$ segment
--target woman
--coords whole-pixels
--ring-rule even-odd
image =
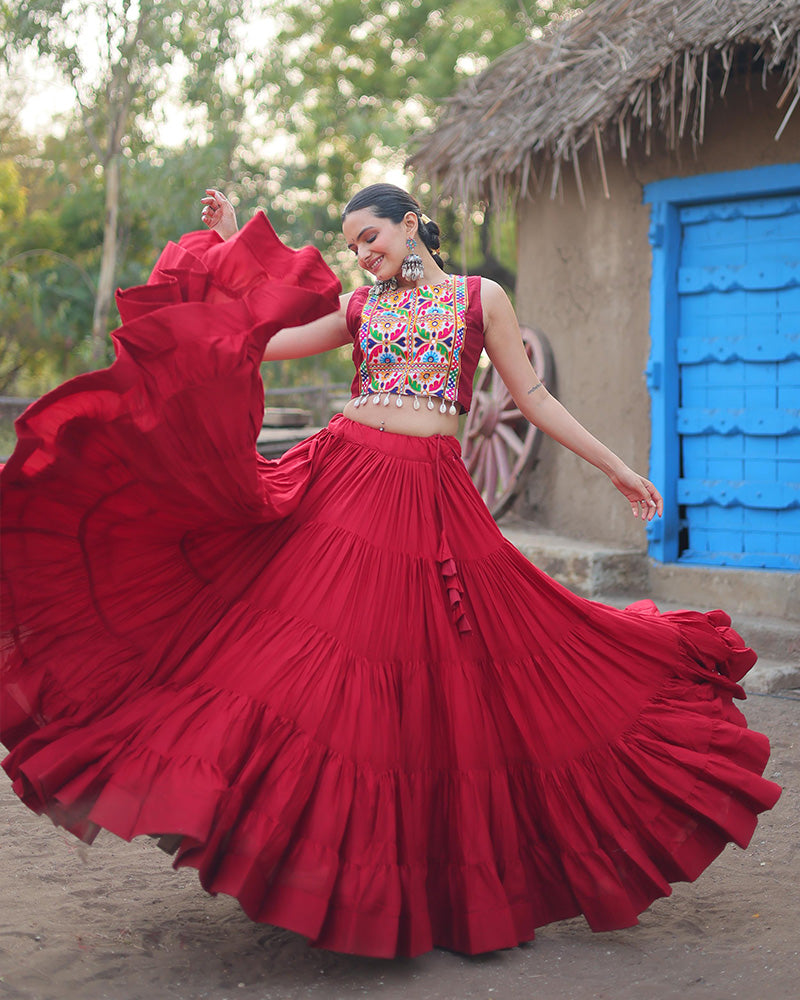
[[[502,288],[494,281],[482,278],[477,284],[482,316],[482,335],[488,355],[524,415],[544,431],[605,472],[630,503],[634,514],[649,520],[663,509],[663,501],[653,484],[630,470],[621,460],[592,436],[550,395],[534,371],[525,352],[514,311]],[[394,281],[399,288],[440,287],[449,281],[438,253],[440,232],[434,222],[424,221],[418,204],[410,195],[390,184],[376,184],[360,192],[347,204],[342,217],[344,238],[361,266],[376,278],[378,284]],[[383,408],[359,407],[358,395],[345,406],[344,416],[366,426],[417,436],[457,434],[458,417],[454,404],[443,408],[441,400],[415,410],[413,405]],[[306,326],[280,332],[267,344],[264,361],[298,358],[353,343],[353,335],[348,326],[349,293],[340,297],[340,310]],[[237,232],[233,206],[219,191],[209,190],[203,200],[202,220],[225,239]],[[421,274],[413,279],[402,277],[401,268],[410,251],[419,257]],[[360,306],[366,297],[355,293]]]
[[[595,931],[627,926],[675,880],[695,878],[730,840],[747,845],[759,812],[774,805],[780,789],[761,778],[770,748],[731,704],[753,659],[722,612],[658,614],[648,601],[622,612],[577,598],[538,571],[504,540],[468,478],[454,434],[483,344],[526,417],[603,471],[645,520],[661,513],[661,496],[550,398],[527,362],[511,305],[493,282],[445,274],[438,254],[438,229],[404,191],[379,184],[356,195],[343,212],[344,240],[377,283],[337,299],[338,285],[315,251],[283,248],[261,213],[239,231],[227,199],[210,189],[202,218],[216,232],[190,235],[164,252],[148,285],[121,294],[116,364],[61,387],[27,411],[19,423],[20,443],[4,475],[5,647],[3,739],[12,751],[4,764],[23,800],[89,842],[101,826],[123,836],[163,835],[180,865],[196,866],[205,889],[235,895],[251,918],[297,930],[319,947],[374,956],[416,955],[438,945],[473,954],[528,941],[537,926],[583,912]],[[263,402],[258,363],[325,350],[352,342],[356,367],[352,399],[327,428],[270,464],[254,452]]]

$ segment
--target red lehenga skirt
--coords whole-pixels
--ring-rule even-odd
[[[414,438],[378,432],[342,418],[272,463],[255,452],[263,401],[258,362],[270,333],[335,308],[337,284],[314,251],[287,251],[260,215],[227,245],[201,234],[167,250],[148,285],[122,294],[117,360],[111,368],[72,380],[31,407],[18,422],[20,442],[3,475],[3,615],[2,740],[11,751],[3,764],[23,802],[89,842],[102,827],[120,836],[175,835],[175,865],[195,867],[206,890],[234,895],[251,918],[299,931],[319,947],[374,956],[415,955],[438,945],[471,954],[516,945],[545,923],[583,913],[594,930],[626,927],[675,880],[693,880],[730,841],[746,846],[760,812],[774,805],[780,789],[761,777],[769,752],[767,738],[748,729],[731,699],[744,696],[737,682],[756,659],[720,612],[663,614],[647,602],[622,611],[578,598],[533,567],[503,538],[470,481],[453,437]]]

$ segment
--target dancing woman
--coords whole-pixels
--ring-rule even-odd
[[[776,802],[780,789],[761,777],[770,751],[766,738],[749,730],[732,701],[755,658],[720,611],[658,613],[649,601],[622,611],[578,598],[529,564],[501,535],[466,472],[455,435],[459,413],[469,409],[474,370],[484,347],[525,417],[604,472],[644,521],[662,512],[659,491],[584,429],[546,390],[529,364],[510,302],[493,281],[444,273],[437,227],[405,191],[381,183],[358,193],[343,210],[343,238],[376,283],[345,296],[315,249],[288,250],[260,213],[240,230],[221,192],[207,191],[202,216],[209,229],[167,247],[147,285],[118,294],[117,359],[110,369],[73,380],[34,404],[18,422],[19,444],[3,475],[4,645],[2,738],[11,751],[4,764],[22,800],[89,842],[102,827],[122,836],[157,835],[175,850],[175,865],[195,867],[206,890],[234,895],[251,918],[296,930],[320,947],[375,956],[416,955],[437,945],[475,954],[529,940],[540,925],[582,913],[595,931],[628,926],[675,881],[696,878],[730,840],[746,846],[761,812]],[[259,362],[307,355],[352,343],[355,368],[351,400],[327,427],[271,463],[254,450],[263,404]]]
[[[415,198],[391,184],[376,184],[361,191],[348,203],[342,215],[343,235],[360,266],[376,279],[370,299],[368,286],[340,297],[340,310],[303,327],[279,332],[267,345],[264,361],[303,357],[355,342],[357,373],[352,387],[359,392],[344,409],[345,417],[367,426],[415,436],[454,435],[457,431],[458,414],[468,409],[475,366],[483,346],[523,414],[545,432],[605,472],[630,503],[634,514],[648,520],[662,512],[663,502],[655,487],[594,438],[547,392],[527,358],[514,311],[500,285],[486,278],[467,279],[446,274],[439,253],[439,226],[424,217]],[[224,239],[236,233],[235,212],[221,192],[209,190],[203,200],[203,220]],[[435,302],[454,303],[458,295],[464,312],[453,325]],[[358,336],[365,313],[376,310],[382,326],[378,336],[365,325]],[[432,315],[449,324],[446,333],[424,321]],[[368,402],[378,405],[382,400],[384,408],[369,408]],[[403,411],[404,397],[413,396]]]

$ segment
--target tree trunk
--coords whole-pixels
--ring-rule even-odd
[[[120,189],[121,157],[119,152],[111,155],[105,168],[105,215],[103,245],[100,271],[95,302],[92,330],[93,348],[93,356],[95,360],[101,359],[104,353],[109,313],[112,305],[116,270]]]

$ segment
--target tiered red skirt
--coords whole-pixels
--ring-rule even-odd
[[[251,918],[299,931],[320,947],[374,956],[415,955],[438,945],[470,953],[517,945],[545,923],[583,913],[595,931],[627,926],[675,880],[693,880],[729,841],[747,845],[760,812],[776,803],[780,789],[761,777],[769,752],[767,738],[747,729],[731,698],[744,696],[737,682],[755,660],[722,612],[659,614],[649,602],[621,611],[578,598],[534,568],[503,538],[473,487],[453,437],[414,438],[378,432],[341,418],[273,463],[257,457],[254,445],[262,414],[259,359],[270,333],[335,308],[337,285],[315,252],[283,249],[261,215],[227,245],[198,235],[166,252],[149,285],[122,294],[117,362],[109,369],[73,380],[32,406],[19,421],[20,444],[3,475],[3,612],[2,739],[11,751],[3,764],[23,802],[90,842],[102,826],[120,836],[179,835],[175,864],[195,867],[206,890],[234,895]]]

